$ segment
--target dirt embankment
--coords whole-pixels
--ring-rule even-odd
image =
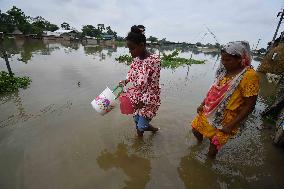
[[[258,71],[266,73],[281,74],[283,74],[284,72],[284,42],[282,42],[276,47],[272,49],[267,53],[262,61],[260,67],[259,65]],[[274,59],[273,57],[274,55]],[[276,53],[278,54],[275,54]]]

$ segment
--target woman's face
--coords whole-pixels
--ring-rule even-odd
[[[145,45],[143,43],[137,44],[133,42],[128,40],[127,42],[127,46],[132,57],[135,58],[141,56],[144,51]]]
[[[229,53],[223,52],[221,54],[221,63],[223,64],[227,71],[232,71],[240,69],[242,67],[241,64],[241,59],[242,61],[241,57],[236,56],[228,54]]]

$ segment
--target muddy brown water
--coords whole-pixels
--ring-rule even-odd
[[[209,143],[206,139],[202,144],[197,144],[189,126],[190,122],[196,114],[196,109],[213,80],[214,72],[219,61],[217,54],[193,54],[193,59],[206,59],[206,64],[181,67],[174,70],[168,69],[161,69],[162,104],[157,115],[153,120],[152,124],[162,129],[156,134],[146,133],[142,141],[137,138],[131,116],[121,115],[118,107],[113,110],[105,116],[98,115],[89,103],[107,86],[114,87],[118,81],[124,79],[129,67],[124,64],[116,63],[115,58],[129,51],[123,47],[100,47],[84,46],[80,44],[29,42],[19,42],[10,44],[18,52],[10,59],[12,70],[19,76],[29,76],[32,80],[30,88],[10,94],[0,96],[0,189],[25,188],[29,189],[82,188],[221,188],[284,188],[283,169],[284,150],[274,147],[271,142],[272,129],[268,129],[259,114],[265,109],[267,101],[269,95],[273,94],[274,86],[268,83],[261,73],[262,89],[255,110],[237,136],[226,144],[214,161],[209,160],[206,155]],[[1,58],[0,63],[1,70],[6,70],[5,63]],[[190,57],[192,53],[188,51],[180,55],[184,57]],[[254,61],[253,65],[258,66],[259,62]]]

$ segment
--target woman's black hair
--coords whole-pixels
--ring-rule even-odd
[[[143,43],[146,44],[146,38],[144,34],[145,30],[145,27],[142,25],[135,25],[131,27],[131,31],[128,34],[126,38],[126,40],[131,41],[137,44]]]

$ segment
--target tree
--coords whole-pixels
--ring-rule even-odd
[[[32,33],[37,34],[42,34],[46,27],[45,25],[45,21],[46,23],[45,19],[39,16],[35,18],[32,18]]]
[[[0,13],[0,31],[1,31],[5,33],[11,33],[13,32],[15,28],[17,28],[25,34],[33,33],[34,34],[40,34],[45,30],[50,31],[54,31],[58,29],[58,25],[52,24],[51,23],[40,16],[33,18],[29,16],[26,16],[22,10],[14,6],[12,8],[5,13],[1,13],[1,10]]]
[[[100,34],[104,34],[103,33],[105,29],[104,24],[97,24],[97,28],[100,32]]]
[[[12,20],[15,25],[19,25],[27,22],[27,18],[22,10],[14,6],[13,5],[12,9],[8,10],[7,13],[12,19]]]
[[[68,23],[64,22],[61,24],[61,28],[66,30],[70,30],[70,25]]]
[[[107,28],[106,26],[106,34],[111,35],[113,35],[116,39],[117,37],[117,32],[113,31],[109,25]]]
[[[52,31],[52,32],[57,30],[60,28],[55,24],[53,24],[49,23],[46,27],[47,32],[48,31]]]
[[[202,47],[202,45],[199,41],[198,43],[197,41],[196,46],[201,47]]]
[[[214,48],[216,46],[214,45],[213,45],[209,43],[208,42],[205,46],[209,48]]]
[[[158,42],[160,42],[162,44],[169,42],[165,39],[167,38],[164,38]]]
[[[42,34],[43,31],[54,31],[58,29],[59,29],[57,25],[53,24],[52,24],[48,21],[43,18],[44,17],[39,16],[31,19],[32,21],[32,32],[36,34]]]
[[[157,42],[158,40],[158,38],[151,36],[147,39],[150,41],[151,41],[151,43]]]
[[[110,26],[108,26],[104,29],[106,29],[106,33],[109,34],[111,34],[113,32]]]
[[[100,35],[100,30],[99,30],[92,25],[85,25],[84,27],[83,25],[82,32],[82,36],[86,36],[97,37]]]
[[[1,9],[0,11],[0,31],[6,33],[12,33],[14,30],[15,26],[12,22],[12,18],[7,14],[5,13],[1,13]]]
[[[30,32],[31,30],[31,25],[28,21],[28,17],[26,16],[22,10],[14,6],[9,11],[8,9],[7,14],[10,18],[11,23],[14,27],[14,28],[16,27],[25,34]]]
[[[222,46],[218,43],[215,43],[215,48],[220,49],[221,47]]]
[[[125,38],[120,36],[117,36],[116,39],[117,41],[124,42],[125,40]]]

